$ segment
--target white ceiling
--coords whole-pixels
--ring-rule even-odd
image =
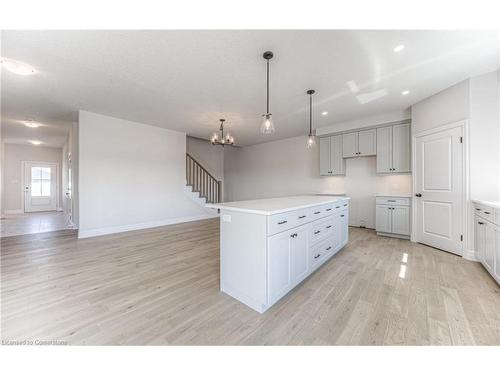
[[[315,89],[314,127],[328,126],[338,122],[407,108],[412,104],[468,77],[497,69],[499,65],[498,32],[480,31],[275,31],[2,31],[2,56],[32,64],[40,73],[30,76],[20,76],[2,70],[2,134],[5,139],[40,139],[51,145],[61,145],[67,132],[66,125],[77,120],[77,111],[81,109],[185,132],[206,139],[219,126],[218,118],[225,118],[239,145],[248,145],[308,133],[308,100],[305,90]],[[273,51],[276,57],[271,60],[271,106],[276,128],[273,137],[259,134],[261,115],[265,110],[265,62],[261,54],[267,50]],[[40,129],[29,129],[14,121],[29,118],[51,125]],[[407,46],[400,54],[392,51],[399,43]],[[353,93],[349,81],[354,81],[361,91]],[[406,89],[412,91],[406,97],[400,94]],[[362,105],[355,95],[368,102]],[[323,111],[329,111],[328,116],[319,115]]]

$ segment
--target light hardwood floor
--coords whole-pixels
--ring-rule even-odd
[[[1,243],[2,299],[2,339],[7,340],[17,339],[66,340],[69,344],[192,345],[438,345],[500,344],[500,288],[480,265],[438,250],[403,240],[379,237],[371,230],[351,228],[349,244],[345,248],[267,312],[261,315],[219,291],[219,225],[216,219],[81,240],[77,240],[73,231],[68,231],[4,238]]]

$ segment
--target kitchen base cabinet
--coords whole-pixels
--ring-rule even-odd
[[[410,197],[380,196],[376,196],[376,230],[378,235],[392,236],[393,237],[408,239],[410,236]]]
[[[247,208],[250,202],[260,207],[259,201],[269,202],[271,208],[277,207],[274,201],[286,200],[282,198],[242,202],[242,207],[227,206],[238,202],[208,205],[221,210],[221,290],[242,302],[258,312],[263,313],[328,260],[348,242],[348,206],[349,198],[341,197],[327,197],[311,196],[301,200],[323,201],[327,202],[297,209],[292,206],[289,210],[280,210],[278,214],[271,210],[251,210]],[[294,196],[285,199],[293,201]]]
[[[474,205],[474,239],[476,256],[484,267],[500,285],[500,208],[492,207],[476,203]]]

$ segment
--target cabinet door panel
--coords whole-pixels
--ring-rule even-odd
[[[272,236],[269,241],[268,258],[268,288],[269,304],[272,304],[288,291],[291,285],[290,274],[290,233],[288,232],[283,233]]]
[[[304,226],[303,228],[299,228],[292,233],[291,232],[290,249],[291,275],[291,284],[294,285],[298,283],[304,279],[307,275],[309,271],[308,264],[308,226]]]
[[[343,247],[348,241],[348,233],[349,229],[348,224],[348,210],[345,210],[340,213],[340,217],[341,237],[341,247]]]
[[[333,175],[345,175],[345,161],[342,154],[342,136],[340,135],[330,137],[330,165],[331,171]]]
[[[410,235],[410,222],[409,207],[399,206],[393,206],[391,212],[392,210],[392,233],[403,235]]]
[[[358,132],[358,150],[359,154],[357,155],[363,156],[376,155],[376,129],[367,130]]]
[[[410,172],[411,168],[410,161],[410,124],[404,124],[402,125],[396,125],[392,127],[392,136],[393,160],[392,165],[393,163],[394,172]]]
[[[334,252],[336,252],[340,249],[342,245],[341,240],[342,242],[342,221],[340,216],[341,212],[334,214],[333,221],[333,234],[332,239]]]
[[[358,141],[357,137],[358,133],[354,131],[354,133],[343,134],[342,137],[342,153],[343,157],[351,157],[358,156],[357,151],[357,145]]]
[[[485,227],[484,220],[477,216],[475,216],[475,248],[478,258],[482,263],[484,262],[485,244]]]
[[[490,273],[493,273],[494,267],[495,243],[495,230],[493,225],[489,223],[483,224],[484,230],[484,265]]]
[[[322,137],[324,138],[320,138],[319,145],[320,171],[320,175],[330,175],[331,170],[330,163],[331,146],[330,141],[330,137]]]
[[[498,282],[499,281],[500,283],[500,228],[496,226],[495,231],[495,236],[494,259],[494,274]]]
[[[377,128],[376,142],[377,146],[376,167],[376,173],[390,173],[392,166],[392,127]]]
[[[390,233],[391,231],[391,207],[387,206],[377,205],[376,208],[376,231],[379,232],[383,232]]]

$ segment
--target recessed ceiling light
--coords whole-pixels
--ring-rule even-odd
[[[31,66],[23,62],[7,58],[1,58],[0,62],[1,62],[2,67],[13,73],[20,75],[31,75],[36,73],[36,70]]]
[[[401,52],[403,49],[404,51],[405,45],[401,44],[399,45],[398,45],[395,47],[394,47],[393,51],[397,53],[397,52]]]
[[[328,115],[328,112],[327,111],[323,111],[321,114],[324,116]]]
[[[400,93],[403,95],[407,95],[411,92],[409,90],[405,90]]]
[[[41,145],[43,142],[36,140],[30,140],[29,142],[34,145]]]
[[[37,128],[41,126],[41,124],[32,120],[28,120],[26,121],[19,121],[23,124],[28,127],[33,128]]]

